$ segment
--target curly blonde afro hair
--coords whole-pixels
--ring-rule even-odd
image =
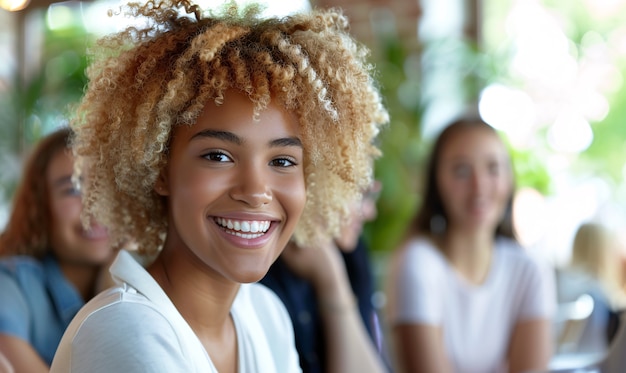
[[[347,220],[349,207],[371,183],[373,159],[381,154],[373,141],[388,118],[373,76],[373,67],[367,63],[368,50],[349,35],[347,18],[338,10],[315,10],[282,18],[261,18],[259,6],[239,7],[232,2],[215,12],[204,12],[190,1],[166,0],[126,5],[127,14],[147,22],[100,39],[91,52],[93,58],[87,71],[89,85],[72,121],[76,133],[73,144],[79,170],[86,167],[89,171],[84,181],[84,212],[108,226],[116,245],[132,239],[143,253],[155,253],[162,245],[167,226],[165,201],[152,190],[160,171],[168,162],[168,147],[174,126],[193,125],[206,102],[223,103],[225,91],[232,88],[245,92],[255,107],[255,117],[274,99],[297,116],[304,154],[307,203],[294,235],[295,242],[305,245],[336,236],[341,222]]]

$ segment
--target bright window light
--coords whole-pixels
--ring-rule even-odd
[[[505,132],[512,143],[518,146],[523,146],[534,135],[535,123],[535,106],[528,94],[521,90],[512,88],[499,84],[493,84],[488,86],[482,91],[479,102],[479,113],[482,119],[497,129]]]
[[[115,10],[129,1],[123,0],[100,0],[91,4],[85,12],[85,24],[89,31],[97,35],[101,35],[119,31],[130,25],[131,20],[120,16],[114,17],[108,17],[106,12],[110,9]],[[306,11],[312,8],[308,0],[261,0],[257,1],[245,0],[236,0],[236,4],[244,5],[253,2],[266,6],[262,16],[269,17],[274,16],[281,17],[301,11]],[[204,9],[216,9],[228,1],[224,0],[197,0],[196,3]]]
[[[584,151],[590,146],[593,140],[593,132],[589,123],[582,115],[572,111],[562,112],[548,131],[548,142],[553,149],[564,152],[577,153]]]

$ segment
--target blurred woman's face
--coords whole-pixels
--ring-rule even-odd
[[[368,190],[364,193],[362,201],[351,207],[351,213],[346,223],[341,228],[339,237],[335,241],[339,249],[346,253],[353,252],[356,248],[364,227],[365,223],[376,219],[378,212],[376,204],[378,195],[382,187],[380,181],[374,181]]]
[[[502,218],[512,191],[512,172],[508,152],[498,135],[490,130],[482,128],[461,129],[451,136],[441,149],[439,165],[437,171],[437,183],[447,217],[448,228],[465,231],[484,230],[491,231],[495,229]]]
[[[47,191],[49,204],[50,238],[50,248],[54,253],[61,264],[76,265],[100,265],[110,258],[113,252],[107,231],[101,225],[93,224],[88,230],[84,229],[80,217],[82,208],[81,193],[73,184],[71,178],[73,170],[74,160],[69,151],[59,151],[54,155],[49,164],[46,174]]]

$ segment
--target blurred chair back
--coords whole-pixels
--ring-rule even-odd
[[[556,354],[560,354],[578,352],[582,337],[584,332],[592,315],[594,308],[594,299],[588,294],[582,294],[574,301],[559,304],[556,317],[557,329]]]
[[[607,351],[599,356],[596,354],[572,353],[562,354],[561,356],[557,355],[557,359],[553,361],[549,370],[543,373],[625,373],[626,371],[626,312],[621,312],[619,316],[619,324],[615,335],[611,342]]]
[[[622,311],[619,318],[619,323],[617,331],[609,347],[609,349],[606,355],[599,365],[600,371],[602,373],[621,373],[626,372],[626,312]]]

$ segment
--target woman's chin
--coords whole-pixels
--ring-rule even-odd
[[[264,277],[270,268],[268,267],[264,268],[258,268],[240,269],[239,272],[235,273],[230,278],[235,281],[241,283],[252,283],[260,281]]]

